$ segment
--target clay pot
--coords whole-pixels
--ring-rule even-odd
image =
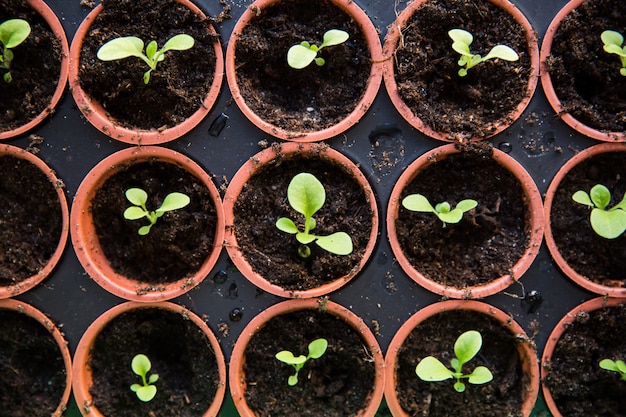
[[[366,89],[356,106],[345,118],[334,125],[320,130],[308,131],[294,131],[279,127],[265,120],[253,111],[242,95],[240,86],[237,79],[236,66],[237,43],[240,38],[244,28],[249,22],[262,14],[263,10],[280,4],[281,0],[257,0],[247,8],[235,26],[231,35],[226,54],[226,73],[228,83],[233,99],[245,116],[258,128],[275,137],[286,140],[298,142],[312,142],[324,140],[338,135],[357,123],[367,111],[376,97],[382,78],[381,56],[382,57],[379,35],[369,18],[356,2],[349,0],[329,0],[333,5],[339,8],[357,22],[367,42],[372,62]],[[307,114],[304,110],[303,116]]]
[[[397,375],[399,358],[403,345],[413,330],[428,319],[441,313],[459,311],[480,313],[501,323],[501,328],[509,332],[515,339],[519,363],[522,369],[524,386],[521,388],[525,393],[520,411],[522,416],[527,417],[531,414],[539,391],[539,367],[534,344],[526,335],[523,329],[506,313],[486,303],[470,300],[449,300],[432,304],[419,310],[406,321],[395,334],[387,350],[385,361],[385,399],[392,414],[396,417],[408,417],[408,413],[400,405],[397,389],[398,381]],[[486,338],[478,355],[488,361],[490,353],[486,348]],[[498,385],[498,373],[505,374],[506,370],[490,369],[494,375],[494,380],[489,383]],[[431,384],[454,384],[450,380],[440,382],[427,382]],[[432,403],[446,400],[441,398],[437,399],[433,398]],[[459,394],[451,390],[454,395],[470,395],[471,393]],[[468,392],[474,387],[467,387]],[[419,380],[415,375],[416,384]]]
[[[100,286],[113,294],[128,300],[149,302],[167,300],[185,293],[203,281],[216,263],[221,251],[224,234],[224,221],[222,205],[219,193],[210,176],[203,168],[186,156],[170,149],[153,146],[129,148],[119,151],[104,159],[93,168],[83,180],[76,193],[70,214],[72,242],[79,261],[87,272]],[[92,206],[96,193],[111,176],[126,169],[130,164],[156,161],[168,163],[181,167],[199,180],[209,190],[217,216],[217,221],[212,252],[206,258],[199,269],[192,275],[167,284],[160,284],[156,286],[138,281],[122,275],[114,270],[104,253],[97,235],[93,219]]]
[[[375,195],[366,178],[356,165],[339,152],[325,145],[319,144],[301,144],[292,142],[281,144],[265,149],[248,160],[238,171],[232,179],[224,197],[224,209],[226,221],[226,231],[225,242],[227,251],[236,268],[250,281],[255,285],[265,291],[278,296],[290,298],[306,298],[322,296],[336,290],[345,285],[358,274],[367,262],[373,251],[376,243],[379,228],[378,221],[378,212]],[[360,184],[363,190],[372,215],[368,241],[360,261],[345,275],[314,288],[300,290],[286,289],[270,281],[267,276],[263,276],[254,270],[250,262],[240,248],[236,234],[237,228],[237,219],[235,215],[235,206],[240,194],[252,177],[268,167],[277,166],[283,161],[302,159],[302,171],[306,170],[307,160],[319,160],[329,164],[338,166]],[[279,213],[259,213],[259,218],[276,215]],[[325,205],[333,196],[327,195]],[[289,262],[284,260],[280,262]]]
[[[554,38],[563,20],[567,17],[577,8],[583,4],[586,0],[571,0],[565,4],[553,19],[545,33],[541,47],[540,59],[541,65],[541,81],[542,87],[549,103],[561,120],[578,132],[588,137],[602,141],[613,142],[617,141],[621,142],[626,141],[626,133],[618,131],[610,132],[599,130],[582,122],[568,112],[558,96],[554,88],[548,62],[551,56]],[[601,49],[602,43],[598,32],[598,43]],[[568,78],[574,77],[569,74]]]
[[[62,256],[66,245],[69,232],[69,210],[67,201],[64,192],[62,181],[57,177],[55,173],[43,160],[31,153],[21,148],[10,145],[0,145],[0,156],[4,155],[24,160],[34,165],[47,176],[58,197],[62,220],[62,224],[58,244],[56,248],[49,258],[38,272],[30,277],[8,286],[0,286],[0,298],[14,297],[31,289],[37,285],[49,276],[58,263]]]
[[[530,220],[526,227],[528,238],[528,245],[522,256],[513,266],[508,273],[481,285],[476,285],[459,288],[447,286],[427,278],[411,264],[398,241],[396,223],[401,207],[402,191],[425,169],[431,165],[448,157],[461,151],[453,144],[441,146],[423,154],[407,167],[397,181],[390,196],[387,214],[387,231],[392,250],[399,264],[405,273],[423,288],[446,297],[455,298],[482,298],[496,293],[506,288],[519,279],[528,269],[538,254],[543,236],[543,217],[541,196],[530,174],[516,161],[512,157],[497,149],[493,149],[493,154],[492,158],[515,176],[523,189],[525,202]]]
[[[395,21],[390,27],[383,46],[384,66],[384,78],[387,91],[395,108],[408,123],[425,135],[438,140],[449,142],[462,142],[480,140],[494,136],[506,129],[519,118],[528,105],[534,93],[539,77],[539,48],[535,31],[526,18],[515,5],[506,0],[489,0],[489,2],[502,9],[513,17],[515,21],[524,28],[525,35],[527,42],[527,50],[522,52],[530,57],[530,73],[524,94],[513,111],[485,128],[490,132],[487,136],[481,137],[474,136],[466,137],[458,132],[439,131],[426,121],[416,115],[402,98],[399,92],[395,76],[396,59],[395,58],[396,50],[401,47],[403,40],[400,35],[407,23],[418,9],[430,0],[415,0],[407,5],[405,9],[398,15]],[[443,41],[452,44],[452,40],[446,37]],[[479,66],[472,71],[480,71]],[[457,76],[456,72],[450,76]],[[495,85],[499,82],[494,80]]]
[[[597,357],[599,349],[609,348],[609,346],[596,340],[596,346],[583,345],[584,340],[573,335],[568,335],[568,331],[578,320],[582,323],[589,319],[589,313],[596,312],[600,310],[615,308],[623,304],[625,299],[598,297],[586,301],[578,305],[566,314],[553,329],[546,343],[541,360],[542,394],[551,414],[555,417],[567,417],[559,409],[548,383],[552,373],[558,372],[558,366],[570,366],[554,359],[558,343],[572,343],[581,348],[581,356],[576,356],[577,368],[580,379],[577,384],[572,380],[575,392],[571,393],[584,401],[587,389],[593,389],[592,385],[598,384],[605,385],[614,385],[617,389],[620,383],[618,376],[614,379],[609,371],[605,371],[607,376],[606,381],[599,381],[596,377],[592,377],[581,370],[587,367],[585,361],[594,360],[596,367],[603,357]],[[600,415],[617,415],[607,409],[593,408]],[[607,393],[607,398],[615,395],[615,391],[611,388],[612,394]],[[619,345],[621,339],[617,336],[614,341]],[[603,401],[595,397],[596,404]],[[624,358],[614,357],[609,359],[615,360]],[[608,332],[604,329],[597,330],[604,330],[604,338]],[[587,353],[589,357],[580,357]],[[619,354],[623,354],[623,350],[619,350]],[[615,344],[609,349],[615,349]],[[619,400],[623,399],[623,392]],[[572,377],[578,380],[577,376]],[[618,329],[613,328],[616,332]]]
[[[593,281],[590,276],[586,276],[577,271],[573,266],[569,264],[564,256],[560,251],[554,236],[554,214],[552,213],[555,197],[561,184],[571,170],[591,157],[609,153],[626,152],[626,144],[618,143],[605,143],[590,147],[580,152],[570,159],[561,167],[552,180],[545,195],[544,208],[544,215],[546,219],[545,236],[547,246],[552,257],[562,272],[566,274],[569,278],[582,287],[594,293],[611,297],[626,297],[626,290],[623,279],[617,279],[613,285],[606,285]],[[581,206],[572,200],[572,208]],[[623,196],[614,196],[614,198],[620,198]],[[580,235],[575,238],[580,241]],[[589,188],[583,191],[589,192]],[[581,245],[581,251],[585,250]],[[591,181],[595,184],[598,181]]]
[[[59,102],[64,92],[68,77],[69,47],[67,37],[63,28],[58,18],[49,6],[42,0],[27,0],[27,3],[43,17],[56,37],[59,39],[61,47],[61,63],[60,72],[56,87],[49,104],[40,114],[28,122],[14,129],[4,131],[0,131],[0,140],[16,137],[32,129],[39,124],[51,114]]]
[[[71,45],[69,67],[69,82],[72,95],[82,113],[87,120],[102,133],[116,140],[130,144],[147,145],[161,144],[172,141],[188,133],[201,122],[211,109],[219,95],[223,78],[223,56],[220,42],[216,39],[214,46],[216,58],[213,81],[207,95],[195,113],[177,125],[164,129],[156,126],[152,129],[133,129],[124,127],[111,117],[101,104],[89,97],[81,87],[79,78],[80,56],[83,41],[88,34],[92,23],[103,10],[103,6],[100,4],[94,8],[79,26]],[[175,0],[192,11],[204,21],[208,19],[203,12],[189,0]],[[208,24],[209,31],[217,37],[214,27]]]
[[[364,322],[347,308],[323,298],[321,299],[310,298],[301,300],[287,300],[274,305],[263,311],[251,320],[241,333],[235,344],[231,357],[229,375],[230,392],[237,410],[242,417],[254,417],[258,415],[248,405],[245,392],[249,388],[245,370],[246,358],[246,351],[251,341],[260,330],[270,322],[278,317],[308,310],[320,311],[343,321],[358,333],[362,341],[361,348],[371,360],[375,369],[374,382],[368,397],[368,401],[356,415],[360,417],[374,417],[382,399],[384,383],[384,360],[377,340]],[[296,340],[301,331],[306,333],[306,329],[295,329],[289,329],[293,334],[292,340]],[[288,372],[291,373],[288,365],[276,361],[277,373],[286,367]],[[333,355],[333,341],[328,339],[329,347],[324,355]],[[304,384],[306,365],[300,373],[300,384]],[[287,379],[277,381],[258,381],[274,384],[284,383],[287,387]],[[276,408],[280,408],[280,404],[276,404]],[[275,360],[272,354],[271,360]],[[281,377],[284,372],[280,372]]]
[[[67,342],[59,329],[49,318],[36,308],[30,305],[20,301],[12,299],[4,299],[0,301],[0,310],[8,310],[20,314],[24,314],[37,322],[49,332],[59,350],[59,354],[62,358],[66,376],[65,377],[63,393],[55,409],[50,413],[51,417],[62,417],[66,410],[70,395],[71,390],[72,370],[72,362]],[[21,355],[31,354],[34,352],[21,352]],[[27,415],[28,410],[24,410],[20,415]],[[23,401],[30,402],[31,398],[24,398]],[[51,375],[42,375],[41,377],[49,378]],[[3,412],[10,412],[11,408],[8,410],[4,409]],[[34,364],[43,359],[37,359]],[[45,358],[50,361],[54,358]],[[23,396],[29,396],[25,392]]]
[[[191,321],[206,338],[208,342],[206,348],[211,350],[217,364],[219,379],[213,401],[207,409],[203,412],[202,417],[214,417],[218,415],[226,390],[226,366],[225,359],[217,339],[206,323],[198,316],[184,307],[170,302],[147,303],[125,302],[108,310],[100,316],[91,324],[83,335],[77,347],[74,359],[72,386],[76,402],[82,415],[86,417],[114,417],[106,415],[98,408],[98,404],[94,404],[94,399],[90,390],[94,384],[94,379],[90,363],[95,342],[100,333],[105,329],[122,314],[154,309],[161,310],[177,315],[181,315],[183,319]],[[130,356],[128,360],[128,372],[132,380],[133,375],[130,366],[131,361],[134,355],[142,352],[127,352]],[[159,351],[159,346],[154,346],[155,351]],[[121,381],[113,381],[113,383],[124,383]],[[135,329],[141,335],[141,329]],[[154,363],[154,372],[158,372]],[[189,379],[193,379],[194,375],[189,375]],[[153,335],[144,334],[145,338]],[[141,402],[137,398],[132,399]],[[158,389],[159,382],[156,383]]]

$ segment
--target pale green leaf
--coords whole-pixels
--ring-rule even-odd
[[[288,187],[288,199],[291,206],[298,212],[309,218],[322,207],[325,201],[325,191],[323,186],[319,180],[313,175],[309,173],[299,173],[291,181]]]
[[[489,369],[483,366],[477,366],[469,376],[468,381],[472,384],[483,384],[489,382],[493,379],[493,375]]]
[[[434,382],[437,381],[442,381],[448,379],[453,378],[453,372],[446,367],[437,359],[431,356],[429,356],[422,359],[418,364],[415,371],[418,377],[424,381]]]
[[[405,197],[402,201],[402,205],[407,209],[412,211],[421,212],[436,212],[435,210],[426,197],[420,194],[413,194]]]
[[[605,44],[603,47],[604,51],[608,53],[616,54],[620,56],[626,56],[626,54],[622,48],[616,45],[610,44]]]
[[[167,195],[163,201],[162,205],[155,212],[160,213],[176,210],[182,208],[186,206],[190,203],[190,198],[186,195],[178,192],[174,192]]]
[[[601,184],[598,184],[591,188],[590,193],[590,198],[597,208],[601,209],[605,209],[609,204],[611,199],[611,195],[609,189],[605,186]]]
[[[125,195],[128,200],[133,204],[139,206],[143,206],[146,202],[148,197],[146,192],[139,188],[131,188],[125,191]]]
[[[145,217],[148,213],[140,207],[136,206],[131,206],[126,209],[123,214],[124,218],[125,218],[129,220],[136,220]]]
[[[478,205],[478,202],[474,200],[470,199],[466,199],[461,201],[457,204],[456,209],[463,211],[461,212],[466,212],[474,208]]]
[[[454,351],[456,356],[462,364],[466,363],[474,357],[478,353],[481,348],[482,344],[482,337],[479,332],[474,330],[470,330],[460,335],[456,341],[454,347]]]
[[[323,40],[320,50],[322,47],[338,45],[348,40],[349,36],[347,32],[340,30],[336,29],[332,29],[328,31],[323,35]]]
[[[298,233],[298,229],[294,222],[291,219],[283,217],[278,219],[276,223],[276,227],[280,230],[287,233],[294,234]]]
[[[141,39],[133,36],[129,36],[127,37],[121,37],[113,39],[109,41],[100,47],[97,53],[97,57],[101,60],[106,61],[121,59],[133,56],[143,58],[143,48],[144,44]]]
[[[304,355],[294,356],[292,352],[286,350],[278,352],[275,356],[275,358],[284,363],[291,365],[301,364],[305,363],[307,359]]]
[[[337,232],[333,234],[328,236],[318,237],[315,243],[323,249],[331,253],[338,255],[347,255],[353,252],[353,244],[351,238],[347,233],[343,232]]]
[[[519,59],[519,55],[511,48],[505,45],[496,45],[482,60],[484,61],[489,59],[498,58],[508,61],[516,61]]]
[[[195,43],[194,39],[192,36],[185,34],[178,34],[169,39],[163,46],[160,52],[163,53],[170,50],[176,50],[178,51],[187,50],[193,47]]]
[[[322,356],[326,352],[328,344],[327,340],[323,338],[320,338],[313,341],[308,345],[309,355],[307,355],[311,358],[316,359]]]
[[[449,37],[455,42],[459,42],[468,46],[468,53],[469,51],[469,46],[473,41],[473,37],[471,33],[462,29],[453,29],[448,32]]]
[[[310,243],[311,243],[317,239],[317,236],[307,233],[299,232],[296,234],[296,238],[301,244],[306,245]]]
[[[606,211],[597,208],[592,210],[590,220],[593,229],[598,235],[607,239],[614,239],[620,236],[626,229],[626,212],[622,210]]]
[[[450,204],[449,203],[444,201],[435,205],[435,210],[437,213],[445,214],[450,212],[451,208]]]
[[[289,66],[295,69],[302,69],[306,67],[314,60],[317,55],[317,52],[299,44],[291,47],[288,51],[287,55],[287,59]]]
[[[144,378],[151,368],[151,363],[149,359],[146,355],[142,354],[138,354],[132,359],[131,363],[131,367],[134,373],[140,376],[144,376]]]
[[[146,49],[146,54],[148,58],[152,60],[156,52],[157,52],[157,48],[158,46],[156,41],[153,40],[147,44]]]
[[[138,234],[143,236],[149,234],[149,233],[151,229],[152,224],[144,226],[143,226],[138,230]]]
[[[156,386],[152,385],[145,385],[147,386],[142,386],[137,389],[136,394],[139,399],[144,402],[148,402],[150,401],[155,397],[157,390]]]
[[[440,220],[445,223],[451,224],[455,224],[460,222],[464,213],[461,210],[455,209],[451,211],[446,213],[447,212],[441,212],[437,214]]]
[[[574,201],[579,203],[590,207],[594,207],[594,205],[589,196],[585,191],[580,190],[575,192],[572,196],[572,198]]]
[[[3,49],[8,49],[13,48],[22,43],[29,35],[31,31],[31,28],[28,22],[22,19],[10,19],[0,24],[0,41],[3,45]]]
[[[607,31],[602,32],[601,37],[602,42],[606,45],[613,45],[618,47],[621,52],[621,46],[623,42],[623,36],[618,32],[609,30],[605,30]]]

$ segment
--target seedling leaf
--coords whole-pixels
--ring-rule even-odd
[[[325,236],[317,237],[316,243],[323,249],[331,253],[338,255],[349,255],[353,250],[353,246],[352,241],[350,237],[347,233],[343,232],[337,232],[331,235]]]
[[[174,192],[167,195],[163,201],[162,206],[155,211],[158,212],[163,212],[176,210],[182,208],[186,206],[190,203],[190,198],[186,195],[178,192]]]
[[[322,207],[325,201],[325,191],[323,186],[316,177],[308,173],[300,173],[293,178],[288,187],[288,199],[291,206],[298,212],[309,218]]]
[[[453,378],[453,372],[451,371],[437,359],[431,356],[429,356],[422,359],[418,364],[415,371],[419,378],[425,381],[432,382],[441,381]]]
[[[611,211],[605,211],[597,208],[592,210],[590,217],[592,228],[597,234],[607,239],[614,239],[620,236],[626,229],[626,212],[620,209]]]
[[[473,358],[478,352],[481,348],[482,344],[482,338],[479,332],[474,330],[470,330],[460,335],[455,343],[454,347],[454,351],[456,356],[463,364],[467,362]]]
[[[469,376],[468,381],[472,384],[483,384],[489,382],[493,379],[493,375],[489,369],[483,366],[477,366],[474,370]]]
[[[127,36],[113,39],[104,44],[98,51],[97,54],[98,59],[105,61],[111,61],[126,58],[132,56],[139,57],[143,56],[143,52],[144,42],[139,38],[132,36]]]
[[[294,234],[298,233],[298,229],[294,222],[291,219],[282,217],[277,220],[276,225],[278,229],[282,231],[287,233]]]
[[[328,31],[323,35],[323,42],[320,48],[328,46],[334,46],[343,43],[349,39],[349,34],[344,31],[336,29],[332,29]]]
[[[322,58],[317,56],[320,50],[328,46],[332,46],[340,44],[346,41],[350,37],[347,33],[341,30],[335,29],[331,29],[324,33],[322,44],[318,46],[305,41],[303,41],[298,44],[291,46],[287,53],[287,61],[288,65],[295,69],[303,69],[315,61],[318,66],[323,66],[326,61]]]
[[[31,31],[31,28],[27,21],[20,19],[10,19],[0,24],[0,41],[3,45],[3,49],[11,49],[22,43],[29,35]]]

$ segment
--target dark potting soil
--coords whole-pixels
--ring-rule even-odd
[[[0,417],[50,417],[60,403],[65,389],[67,376],[62,354],[54,338],[46,328],[34,319],[22,313],[6,309],[0,309]]]
[[[14,129],[31,121],[49,106],[57,86],[61,71],[61,64],[62,50],[61,43],[43,17],[27,4],[27,0],[0,0],[0,23],[9,19],[20,18],[28,21],[31,28],[31,32],[27,39],[21,44],[12,49],[14,56],[11,66],[12,83],[6,83],[2,78],[7,71],[0,68],[0,98],[0,132]]]
[[[623,360],[626,349],[626,340],[622,336],[626,330],[626,306],[623,304],[616,307],[608,307],[590,312],[582,312],[577,315],[575,321],[568,326],[557,344],[548,367],[548,373],[543,382],[548,386],[559,410],[564,417],[614,417],[626,415],[626,382],[621,380],[618,374],[600,368],[599,363],[602,359]]]
[[[320,130],[336,124],[354,110],[366,89],[371,66],[371,56],[361,28],[348,14],[327,0],[282,0],[277,4],[259,11],[259,16],[253,19],[243,30],[236,44],[235,64],[237,68],[237,81],[246,104],[263,120],[288,131],[301,132]],[[323,48],[320,54],[327,62],[321,68],[314,63],[299,71],[288,66],[286,56],[290,47],[303,41],[319,45],[325,32],[330,29],[342,29],[351,36],[344,44]]]
[[[522,363],[516,347],[521,343],[532,343],[529,341],[520,339],[495,319],[483,313],[465,310],[453,310],[440,313],[420,323],[409,335],[400,349],[395,366],[396,374],[396,393],[403,409],[411,416],[450,417],[504,417],[521,416],[521,405],[526,395],[526,390],[529,383],[528,376],[522,372]],[[475,330],[481,333],[483,340],[482,348],[477,355],[462,368],[466,375],[478,366],[485,366],[493,373],[493,381],[482,385],[466,384],[466,392],[460,393],[454,389],[454,381],[426,382],[419,379],[414,371],[419,361],[428,356],[434,356],[447,366],[454,355],[454,343],[461,334],[469,330]]]
[[[206,186],[192,174],[175,164],[166,162],[153,161],[128,165],[105,181],[94,197],[91,210],[97,235],[105,255],[115,271],[127,277],[138,281],[138,291],[158,291],[158,285],[177,281],[194,274],[202,265],[214,248],[217,223],[217,215],[214,203]],[[137,233],[140,227],[149,224],[148,219],[128,220],[123,217],[124,210],[132,205],[125,197],[125,190],[134,187],[142,188],[148,193],[147,209],[152,211],[160,207],[167,194],[174,192],[180,192],[190,197],[190,203],[184,208],[166,212],[151,229],[148,235],[141,236]],[[139,288],[140,283],[154,284],[156,288]]]
[[[364,255],[370,236],[373,215],[366,195],[357,180],[342,167],[322,156],[317,158],[295,156],[260,169],[245,186],[234,207],[235,224],[234,229],[240,249],[254,270],[267,280],[288,290],[308,290],[350,274],[359,263]],[[353,252],[348,255],[337,255],[324,251],[314,243],[310,244],[311,256],[305,259],[298,255],[299,244],[294,235],[279,231],[275,224],[279,217],[289,217],[302,229],[304,217],[291,208],[287,199],[287,189],[292,178],[300,172],[311,172],[323,185],[326,192],[326,201],[322,208],[312,216],[318,222],[312,233],[323,236],[342,231],[349,234],[353,243]]]
[[[546,61],[552,84],[565,112],[569,113],[583,123],[597,130],[619,132],[626,131],[626,104],[623,99],[626,94],[626,78],[620,74],[620,58],[616,55],[605,52],[599,35],[605,30],[613,30],[624,33],[624,24],[623,17],[626,13],[626,2],[619,0],[587,0],[567,16],[561,23],[554,37],[550,55]]]
[[[588,193],[595,184],[603,184],[610,190],[612,199],[609,208],[621,201],[626,191],[626,179],[624,175],[624,167],[626,167],[626,152],[612,152],[596,155],[578,164],[564,177],[555,193],[551,210],[550,219],[552,232],[556,246],[563,257],[572,268],[581,275],[594,282],[611,287],[626,287],[626,235],[624,234],[615,239],[607,239],[595,234],[590,223],[590,208],[572,200],[572,195],[580,189]]]
[[[401,206],[395,225],[400,245],[413,267],[429,279],[444,285],[459,288],[484,284],[510,272],[513,265],[519,261],[529,242],[529,216],[526,198],[520,183],[513,174],[493,159],[490,146],[486,144],[463,147],[461,153],[453,154],[425,168],[402,192],[401,198],[416,192],[426,196],[432,205],[446,201],[453,207],[463,199],[475,199],[479,206],[464,214],[460,223],[444,225],[433,213],[412,212]]]
[[[452,140],[463,141],[472,137],[482,138],[490,135],[495,129],[494,124],[506,122],[515,109],[525,96],[531,73],[529,53],[525,30],[504,10],[488,1],[454,0],[430,0],[417,9],[402,31],[402,44],[394,53],[395,75],[400,95],[414,114],[435,131],[447,133]],[[447,32],[455,27],[471,32],[474,40],[470,47],[472,52],[485,56],[492,47],[498,44],[504,44],[514,49],[521,58],[515,63],[498,59],[486,61],[469,70],[467,76],[461,77],[457,74],[459,54],[452,49],[452,42]]]
[[[370,352],[365,349],[366,344],[352,327],[336,316],[317,310],[303,310],[277,316],[264,325],[251,339],[245,351],[245,362],[244,369],[247,386],[245,397],[249,407],[260,417],[316,417],[323,416],[328,417],[353,416],[366,405],[374,384],[375,368]],[[325,338],[328,342],[328,349],[321,358],[309,360],[299,372],[298,384],[289,387],[287,380],[294,372],[293,367],[276,360],[275,354],[283,350],[289,350],[296,356],[308,353],[308,344],[317,338]]]
[[[80,85],[87,94],[102,105],[112,117],[125,127],[139,129],[158,129],[171,127],[185,120],[200,108],[210,89],[216,63],[214,44],[218,39],[209,32],[209,20],[202,20],[186,7],[173,0],[102,0],[104,9],[94,20],[82,46],[79,71]],[[156,39],[159,49],[173,36],[183,33],[194,37],[195,43],[191,49],[184,51],[169,51],[151,74],[150,82],[146,85],[143,81],[143,75],[149,68],[140,58],[132,57],[115,61],[100,61],[96,56],[97,50],[110,39],[121,36],[135,36],[141,38],[145,44]]]
[[[38,273],[47,263],[55,251],[61,239],[63,221],[60,203],[56,188],[60,184],[52,184],[47,176],[33,164],[23,159],[5,155],[0,157],[0,229],[0,286],[16,284]]]
[[[94,406],[107,417],[135,417],[140,416],[163,417],[200,417],[212,403],[219,383],[217,360],[206,335],[190,320],[181,314],[158,308],[140,308],[119,315],[109,322],[96,338],[90,353],[89,364],[93,377],[93,384],[90,389]],[[141,352],[150,358],[152,366],[149,374],[158,373],[157,394],[151,402],[141,402],[129,388],[134,383],[141,383],[141,378],[133,373],[130,366],[133,357]]]

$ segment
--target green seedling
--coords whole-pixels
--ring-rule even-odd
[[[409,210],[419,212],[433,212],[443,223],[443,228],[449,223],[451,224],[460,222],[464,213],[476,207],[478,203],[474,200],[470,199],[461,200],[453,209],[448,202],[442,202],[437,204],[433,207],[425,196],[418,194],[413,194],[405,197],[402,201],[402,205]]]
[[[10,68],[14,55],[11,49],[21,44],[29,35],[31,31],[31,28],[28,22],[22,19],[11,19],[3,22],[0,26],[0,42],[2,45],[2,52],[0,55],[0,68],[8,70],[3,76],[5,82],[10,83],[12,79]]]
[[[165,212],[179,209],[188,205],[191,199],[185,194],[176,192],[168,194],[163,201],[160,207],[153,211],[147,211],[146,204],[148,196],[146,192],[139,188],[130,188],[125,193],[126,197],[134,206],[128,207],[124,212],[124,218],[131,220],[137,220],[145,217],[150,221],[150,225],[142,226],[137,233],[140,235],[146,235],[150,232],[151,228],[156,222]]]
[[[111,40],[100,47],[97,53],[97,57],[103,61],[109,61],[122,59],[133,56],[141,59],[149,66],[149,70],[144,73],[143,80],[145,84],[149,83],[152,70],[156,70],[157,64],[165,59],[165,52],[172,50],[182,51],[192,48],[195,42],[192,36],[185,34],[178,34],[169,39],[162,48],[157,50],[157,42],[153,40],[147,44],[144,55],[144,43],[140,38],[132,36],[120,37]]]
[[[324,33],[322,44],[318,46],[305,41],[293,46],[288,50],[287,61],[290,66],[295,69],[302,69],[306,67],[313,61],[319,66],[323,66],[326,61],[322,58],[317,56],[319,52],[325,47],[338,45],[346,41],[350,36],[344,31],[336,29],[332,29]]]
[[[490,59],[499,58],[508,61],[517,61],[519,58],[518,54],[511,48],[505,45],[495,45],[486,56],[482,57],[478,54],[472,54],[470,51],[470,46],[473,41],[473,37],[471,33],[461,29],[453,29],[448,32],[448,34],[453,41],[452,48],[461,55],[457,65],[461,66],[458,72],[459,76],[463,77],[467,75],[468,70],[480,63]]]
[[[456,341],[454,347],[456,357],[449,361],[453,370],[449,369],[437,359],[431,356],[422,359],[418,364],[415,371],[417,375],[421,380],[431,382],[441,381],[453,378],[456,379],[454,387],[457,392],[464,392],[466,387],[461,380],[466,378],[470,384],[484,384],[492,380],[493,376],[490,370],[483,366],[478,366],[469,374],[463,374],[462,368],[464,364],[474,358],[481,348],[482,344],[482,336],[478,331],[470,330],[460,335]]]
[[[626,365],[624,361],[618,360],[614,361],[610,359],[604,359],[599,362],[599,366],[603,369],[615,372],[619,374],[621,378],[621,380],[626,381]]]
[[[295,374],[290,376],[288,379],[289,386],[295,386],[298,382],[298,376],[299,372],[307,361],[310,359],[319,359],[326,351],[328,344],[327,340],[323,338],[319,338],[308,344],[308,356],[300,355],[295,357],[292,352],[286,350],[279,352],[275,355],[276,359],[284,363],[292,366],[295,370]]]
[[[145,402],[149,402],[155,397],[157,390],[156,386],[154,384],[159,378],[158,374],[151,374],[147,379],[146,377],[151,368],[151,363],[148,357],[143,354],[138,354],[132,359],[131,366],[132,371],[142,379],[142,384],[135,383],[130,386],[130,390],[134,392],[141,401]]]
[[[611,194],[607,187],[601,184],[598,184],[592,187],[589,194],[581,190],[577,191],[572,195],[572,199],[581,204],[591,207],[590,221],[592,228],[598,235],[607,239],[614,239],[620,236],[626,229],[626,194],[619,203],[615,205],[611,208],[607,208],[611,200]]]
[[[318,236],[310,233],[316,226],[316,221],[312,216],[322,207],[325,201],[326,195],[324,188],[320,181],[313,175],[309,173],[299,173],[291,181],[288,187],[288,200],[293,209],[304,216],[304,230],[299,230],[293,220],[283,217],[279,218],[276,223],[276,227],[280,230],[284,232],[296,235],[296,238],[301,245],[299,249],[299,253],[301,257],[306,258],[310,256],[310,249],[307,245],[314,242],[323,249],[331,253],[338,255],[347,255],[351,253],[353,249],[352,241],[349,235],[344,232],[337,232],[327,236]]]
[[[603,50],[609,53],[618,55],[620,59],[621,64],[620,73],[622,76],[626,76],[626,45],[624,46],[622,45],[624,40],[622,35],[618,32],[609,30],[607,30],[601,33],[601,39],[604,45]]]

